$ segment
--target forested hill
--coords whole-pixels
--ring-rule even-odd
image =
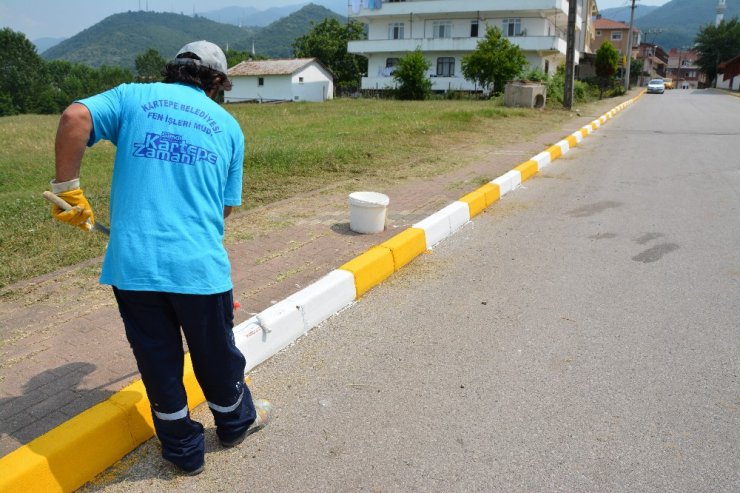
[[[235,49],[246,49],[249,33],[235,26],[222,24],[203,18],[170,13],[159,13],[139,11],[113,15],[51,48],[42,54],[45,59],[50,60],[60,59],[84,64],[93,67],[98,67],[102,65],[117,66],[133,69],[136,56],[151,48],[157,49],[164,58],[171,58],[184,44],[195,40],[206,39],[225,47],[227,43]]]
[[[185,44],[195,40],[206,39],[226,48],[242,51],[251,50],[253,41],[258,55],[273,57],[292,57],[292,44],[294,39],[307,33],[314,23],[318,24],[327,17],[347,20],[334,12],[318,5],[310,4],[301,9],[263,28],[253,27],[240,28],[234,25],[219,23],[200,16],[193,17],[179,14],[132,11],[113,15],[42,53],[43,58],[50,60],[65,60],[84,64],[93,67],[99,67],[103,65],[122,67],[134,70],[136,57],[151,48],[157,49],[163,57],[169,59]]]
[[[315,4],[309,4],[301,9],[257,31],[254,37],[256,53],[275,58],[291,57],[293,53],[292,44],[295,39],[308,33],[312,28],[312,24],[318,24],[326,18],[335,18],[341,23],[345,23],[347,19],[331,10]]]
[[[618,7],[602,9],[599,12],[603,18],[628,24],[630,19],[631,11],[631,7],[627,6],[621,6],[623,7]],[[660,7],[655,6],[635,5],[634,19],[636,20]]]
[[[673,0],[660,7],[640,17],[635,23],[643,32],[661,30],[662,32],[648,35],[648,42],[655,43],[666,49],[690,47],[694,45],[694,38],[702,26],[715,23],[717,0]],[[727,0],[724,18],[729,20],[736,16],[740,16],[740,0]]]

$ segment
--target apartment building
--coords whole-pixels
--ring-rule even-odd
[[[602,18],[597,18],[594,23],[595,33],[596,38],[595,43],[596,51],[605,41],[609,41],[617,50],[620,56],[620,66],[622,66],[626,58],[629,40],[627,34],[630,30],[629,25],[620,22]],[[632,45],[633,52],[631,55],[633,59],[641,42],[641,33],[639,29],[633,27],[632,34]]]
[[[348,52],[368,57],[368,72],[362,80],[362,89],[386,89],[395,86],[392,74],[401,57],[419,48],[431,63],[430,76],[435,91],[461,90],[477,90],[476,84],[463,78],[461,67],[462,57],[474,51],[489,27],[495,26],[501,29],[508,40],[521,48],[531,68],[538,68],[551,75],[565,61],[568,1],[564,0],[351,0],[349,8],[349,18],[367,25],[368,40],[349,41]],[[576,36],[577,40],[575,60],[579,60],[582,51],[591,49],[595,33],[591,18],[596,12],[595,0],[572,0],[577,2]]]
[[[674,87],[684,89],[694,89],[705,86],[705,75],[700,70],[697,63],[699,55],[697,51],[690,49],[678,49],[674,48],[669,51],[669,56],[667,68],[667,76],[674,79]]]
[[[643,61],[643,73],[638,75],[638,85],[643,86],[647,85],[650,80],[657,78],[663,78],[667,77],[667,69],[669,57],[668,53],[663,50],[660,46],[653,44],[641,43],[637,50],[636,58]]]

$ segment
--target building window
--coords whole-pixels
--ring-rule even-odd
[[[521,35],[521,18],[504,18],[503,21],[503,31],[504,35],[509,37]]]
[[[545,60],[545,65],[544,72],[549,75],[549,60]]]
[[[618,31],[613,31],[611,34],[611,40],[616,41],[621,41],[622,39],[622,32]]]
[[[602,34],[601,30],[596,30],[596,36],[598,37],[602,36]]]
[[[299,84],[303,84],[304,83],[304,79],[303,77],[299,77]]]
[[[385,67],[379,68],[379,75],[384,77],[388,77],[392,75],[399,63],[400,58],[387,58],[385,63]]]
[[[477,38],[479,35],[479,22],[477,19],[472,21],[471,22],[470,37]]]
[[[263,77],[259,77],[258,80],[258,86],[262,87],[263,85],[264,87],[264,79]]]
[[[404,23],[390,23],[389,26],[389,39],[404,39]]]
[[[451,38],[452,25],[451,21],[433,21],[433,38]]]
[[[439,77],[454,77],[455,67],[455,57],[438,57],[437,60],[437,68],[436,75]]]

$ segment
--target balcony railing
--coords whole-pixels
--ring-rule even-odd
[[[418,47],[424,52],[470,52],[475,50],[481,38],[467,38],[430,38],[370,40],[350,41],[348,45],[348,51],[352,53],[364,54],[379,53],[406,53],[414,51]],[[516,36],[507,38],[511,42],[519,46],[522,51],[529,52],[556,53],[566,53],[566,40],[557,36]]]
[[[463,76],[451,77],[430,77],[429,78],[432,83],[432,90],[437,91],[460,90],[470,91],[477,89],[475,83],[467,80]],[[361,89],[375,89],[380,90],[393,88],[397,86],[397,82],[388,76],[380,75],[376,77],[371,76],[361,78]]]

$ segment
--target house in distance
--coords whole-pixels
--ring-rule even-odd
[[[248,60],[244,61],[234,66],[228,70],[228,76],[233,85],[232,90],[225,93],[224,98],[225,103],[250,102],[263,102],[298,101],[320,102],[333,99],[334,87],[334,76],[315,58],[296,58],[298,59]]]

